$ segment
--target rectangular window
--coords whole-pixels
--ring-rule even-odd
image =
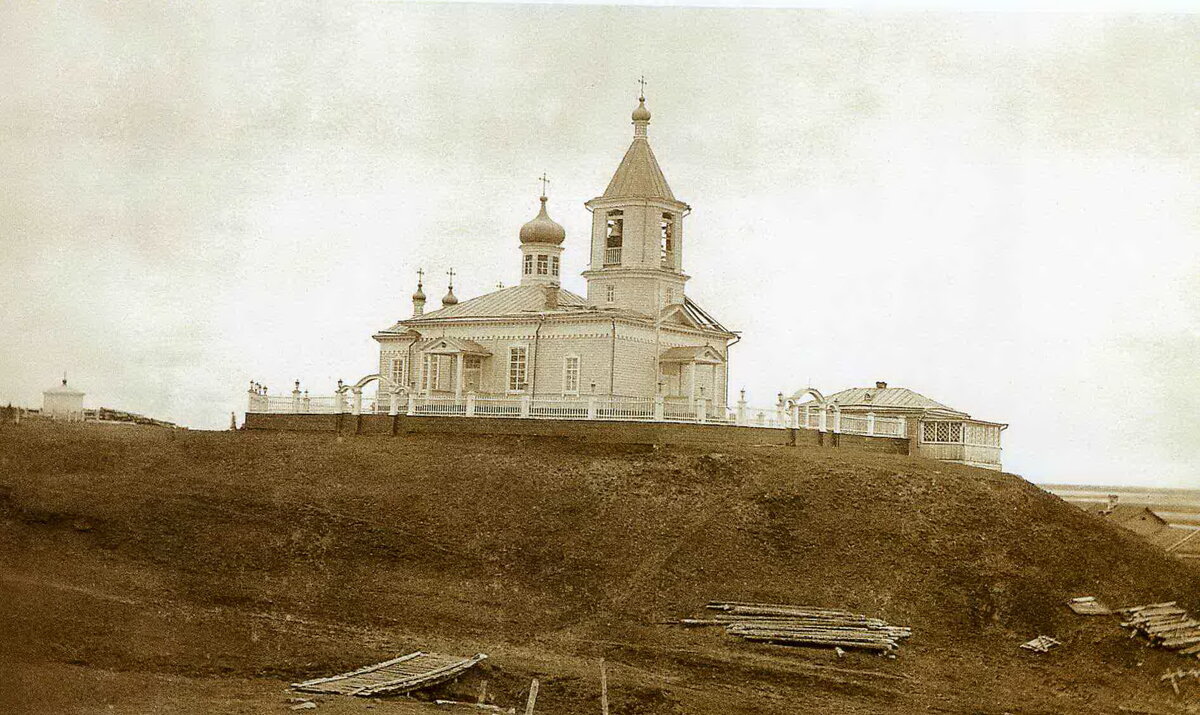
[[[924,422],[922,425],[922,441],[929,443],[962,443],[962,423],[958,422]]]
[[[526,254],[524,257],[524,275],[532,275],[533,271],[533,261],[534,257],[533,254]]]
[[[610,303],[614,302],[615,298],[615,286],[611,285],[606,285],[606,302]]]
[[[662,267],[674,268],[674,219],[672,215],[668,213],[663,213],[660,225],[660,257]]]
[[[426,355],[424,359],[425,374],[424,379],[426,391],[432,391],[441,389],[441,357],[436,355]]]
[[[548,275],[548,255],[537,255],[537,275]]]
[[[560,273],[560,260],[558,256],[552,256],[551,259],[552,260],[551,267],[551,276],[558,277]]]
[[[390,378],[392,383],[398,387],[406,386],[407,382],[406,367],[406,358],[403,356],[391,358],[391,369]]]
[[[566,356],[564,362],[564,386],[563,390],[564,394],[575,395],[579,395],[580,365],[580,358],[577,356]]]
[[[511,392],[524,392],[527,387],[527,348],[524,346],[510,346],[508,390]]]

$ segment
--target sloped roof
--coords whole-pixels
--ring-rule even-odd
[[[443,337],[437,339],[435,344],[422,351],[432,354],[460,354],[484,356],[491,356],[491,352],[477,342],[465,338]]]
[[[642,198],[663,199],[675,202],[675,198],[656,159],[647,139],[643,136],[636,136],[631,144],[604,193],[602,198]]]
[[[499,317],[542,312],[557,312],[546,308],[545,289],[542,285],[520,285],[501,289],[402,321],[388,330],[399,330],[401,326],[454,318],[472,318]],[[558,288],[558,313],[581,309],[587,306],[585,299],[569,291]]]
[[[43,394],[58,395],[64,395],[79,396],[84,395],[84,392],[75,389],[68,386],[65,379],[61,384],[43,391]]]
[[[957,410],[909,389],[897,387],[885,388],[850,388],[826,397],[827,402],[841,406],[885,407],[889,408],[931,410],[940,410],[966,416],[967,413]]]
[[[708,345],[702,346],[685,346],[668,348],[660,356],[660,362],[697,362],[709,364],[723,362],[718,351]]]

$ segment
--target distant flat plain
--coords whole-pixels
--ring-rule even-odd
[[[1152,489],[1136,487],[1101,486],[1060,484],[1039,484],[1040,487],[1073,504],[1085,506],[1089,503],[1105,502],[1109,495],[1117,495],[1119,504],[1131,504],[1150,508],[1173,526],[1184,528],[1200,528],[1200,489]]]

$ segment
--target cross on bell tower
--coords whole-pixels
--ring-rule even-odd
[[[450,268],[447,272],[449,279],[448,290],[447,295],[443,297],[442,302],[443,308],[449,307],[458,303],[458,300],[453,291],[453,279],[455,275],[454,269]]]

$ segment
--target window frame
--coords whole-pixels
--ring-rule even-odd
[[[569,354],[564,356],[563,367],[563,396],[578,396],[580,393],[580,387],[582,383],[582,364],[581,357],[576,354]],[[574,364],[574,388],[569,387],[571,383],[572,361]]]
[[[526,253],[524,256],[523,267],[523,275],[533,275],[534,265],[534,254],[530,253]]]
[[[605,288],[606,294],[606,303],[611,303],[615,302],[615,285],[611,284],[606,284]]]
[[[389,374],[391,381],[394,385],[402,388],[407,386],[407,356],[403,354],[391,356],[389,370]]]
[[[542,276],[549,275],[549,258],[548,254],[537,254],[537,275]]]
[[[506,370],[506,380],[507,394],[524,394],[528,392],[529,384],[528,380],[529,358],[529,349],[527,344],[521,343],[509,346]],[[519,363],[520,367],[519,375],[522,380],[514,381],[517,374],[515,370],[517,363],[515,358],[519,350],[521,358]]]

